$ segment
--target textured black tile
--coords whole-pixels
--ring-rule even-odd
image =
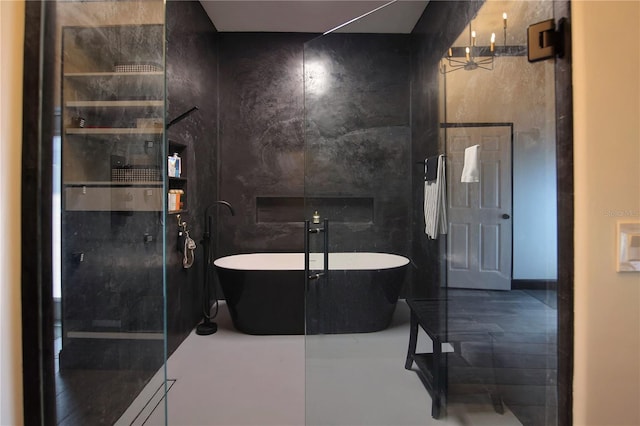
[[[526,343],[537,343],[556,344],[557,338],[556,334],[539,331],[529,331],[525,333],[504,332],[502,333],[493,333],[492,335],[495,340],[501,342]]]
[[[556,405],[556,390],[555,386],[521,385],[501,385],[499,387],[501,397],[507,406],[521,406],[526,405],[543,407]]]
[[[57,385],[61,390],[56,399],[58,424],[71,426],[84,425],[111,425],[118,419],[146,384],[148,379],[146,372],[131,370],[68,370],[56,376]]]
[[[65,281],[68,285],[63,323],[64,333],[75,330],[163,332],[164,312],[162,237],[164,222],[157,212],[126,214],[93,211],[88,219],[83,212],[67,212],[65,234],[75,236],[65,240],[65,252],[84,252],[84,262],[67,264]],[[216,32],[199,2],[167,2],[167,48],[166,52],[167,118],[172,119],[197,104],[198,111],[168,130],[168,137],[185,145],[184,153],[189,211],[182,216],[196,240],[202,235],[202,204],[216,199],[217,153],[217,61]],[[63,368],[56,378],[56,390],[58,402],[58,420],[66,425],[111,424],[116,420],[159,367],[164,353],[162,340],[147,346],[114,341],[76,342],[84,339],[66,339],[60,361]],[[169,216],[167,226],[166,288],[168,343],[170,353],[182,341],[200,318],[202,307],[200,269],[185,270],[182,266],[182,257],[177,249],[177,230],[173,216]],[[153,239],[149,244],[142,241],[145,234]],[[199,248],[196,258],[203,258]],[[138,148],[126,146],[129,151]]]
[[[491,340],[488,340],[483,342],[463,342],[461,345],[461,349],[463,353],[467,351],[476,353],[495,354],[501,354],[517,356],[518,354],[539,355],[542,357],[547,356],[556,356],[556,346],[554,345],[537,343],[519,343],[507,342],[503,343]]]
[[[198,110],[170,128],[167,133],[168,139],[183,144],[186,148],[181,152],[185,166],[187,211],[181,215],[181,220],[187,222],[190,235],[197,243],[194,267],[185,270],[182,265],[183,255],[178,249],[177,227],[174,215],[168,215],[166,230],[167,247],[166,286],[168,348],[169,354],[179,345],[202,317],[203,305],[203,266],[201,260],[204,256],[201,240],[204,232],[204,209],[218,198],[218,187],[216,183],[218,174],[218,51],[219,35],[209,19],[200,2],[194,1],[166,2],[167,33],[166,58],[167,118],[171,120],[197,105]],[[213,232],[212,253],[217,253],[217,232]],[[214,228],[219,223],[217,210],[213,208],[212,213]]]
[[[555,369],[519,368],[515,369],[503,368],[494,369],[494,377],[497,384],[504,385],[529,385],[550,386],[555,385],[557,379]]]
[[[483,387],[496,391],[508,407],[523,424],[540,425],[555,425],[555,414],[557,410],[556,386],[558,382],[557,367],[557,311],[543,301],[553,296],[540,293],[533,295],[521,290],[507,292],[476,290],[456,290],[448,292],[448,324],[454,325],[454,332],[448,336],[461,357],[451,357],[448,367],[449,383],[455,385],[450,388],[450,398],[471,402],[486,399],[488,395],[482,393]],[[456,392],[463,392],[462,396],[452,394]]]
[[[221,195],[237,206],[238,217],[221,219],[221,249],[224,254],[257,251],[301,251],[303,242],[302,226],[289,219],[289,223],[256,221],[257,197],[307,197],[304,214],[308,216],[316,209],[331,221],[331,244],[334,251],[385,251],[408,254],[410,237],[409,224],[410,175],[406,172],[410,162],[409,99],[409,60],[408,35],[358,35],[338,34],[311,41],[311,34],[224,34],[221,40],[220,79],[226,83],[221,86]],[[323,92],[309,84],[306,91],[303,61],[307,64],[320,63],[330,71],[324,74]],[[371,200],[364,211],[349,213],[350,198]],[[344,206],[323,204],[322,200],[343,198]],[[296,221],[301,222],[305,217],[301,214]]]

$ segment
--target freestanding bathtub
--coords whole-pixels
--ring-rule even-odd
[[[306,292],[304,274],[304,253],[253,253],[227,256],[217,259],[214,263],[234,327],[243,333],[260,335],[362,333],[382,330],[389,325],[403,282],[409,259],[400,255],[381,253],[329,253],[329,276],[308,281]],[[310,256],[310,268],[312,272],[323,270],[323,254],[313,252]]]

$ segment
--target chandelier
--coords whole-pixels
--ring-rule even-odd
[[[443,65],[440,70],[444,74],[462,69],[470,71],[480,68],[487,70],[494,70],[494,60],[496,53],[496,37],[495,32],[491,34],[489,46],[477,46],[477,34],[472,28],[472,24],[469,22],[469,44],[465,47],[455,47],[449,48],[446,58],[445,58],[449,66]],[[502,50],[506,52],[507,18],[507,14],[503,12],[503,43]]]

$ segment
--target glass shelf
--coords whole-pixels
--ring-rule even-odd
[[[144,128],[140,128],[67,128],[65,131],[66,134],[71,135],[98,135],[105,134],[113,135],[140,134],[163,134],[163,128],[156,128],[150,127]]]
[[[101,107],[113,108],[120,107],[128,108],[135,107],[164,107],[164,100],[89,100],[82,100],[80,101],[67,101],[65,106],[70,108],[75,107],[77,108],[82,107],[92,107],[90,108]]]

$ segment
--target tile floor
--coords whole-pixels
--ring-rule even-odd
[[[389,329],[377,333],[334,335],[305,336],[252,336],[241,334],[233,329],[226,307],[222,305],[217,321],[220,331],[210,336],[190,335],[167,361],[167,377],[171,379],[167,396],[166,420],[169,425],[225,426],[238,425],[317,426],[334,425],[349,426],[490,425],[494,426],[522,424],[507,407],[504,414],[497,414],[491,405],[479,402],[449,405],[447,418],[433,420],[430,415],[430,399],[415,372],[404,370],[404,362],[408,340],[408,307],[401,301]],[[121,425],[165,425],[165,406],[162,396],[164,372],[160,370],[116,424]],[[425,335],[419,339],[422,351],[429,351],[427,339]]]

